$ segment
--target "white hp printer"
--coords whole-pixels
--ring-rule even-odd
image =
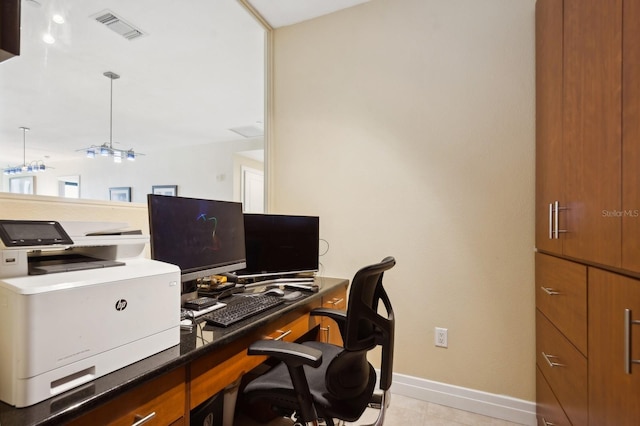
[[[54,396],[176,345],[180,343],[180,272],[177,266],[144,258],[142,254],[149,237],[138,234],[111,232],[107,235],[91,232],[91,224],[74,222],[0,220],[0,400],[17,407],[25,407]]]

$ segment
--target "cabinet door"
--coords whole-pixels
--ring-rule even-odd
[[[624,5],[625,9],[623,27],[623,72],[624,90],[622,95],[623,107],[623,159],[622,232],[622,268],[630,270],[640,272],[640,217],[640,164],[640,18],[640,0],[625,0]]]
[[[567,232],[564,236],[563,252],[566,256],[612,266],[621,266],[621,219],[615,212],[621,211],[621,94],[622,52],[622,0],[564,0],[563,101],[563,143],[564,185],[567,210],[565,212]]]
[[[614,425],[618,426],[637,425],[640,418],[640,364],[628,364],[630,359],[640,359],[640,324],[629,327],[629,334],[625,329],[625,310],[629,309],[633,320],[640,320],[640,281],[589,267],[588,277],[589,317],[589,335],[588,339],[589,353],[588,378],[589,382],[589,425]],[[626,342],[630,343],[629,352],[625,353]],[[625,372],[630,366],[630,373]]]
[[[536,219],[536,247],[547,252],[562,254],[562,239],[550,238],[550,228],[553,224],[549,214],[549,204],[555,201],[563,201],[562,170],[562,112],[563,48],[562,44],[563,18],[563,0],[538,0],[536,4]],[[557,226],[562,226],[562,222]]]

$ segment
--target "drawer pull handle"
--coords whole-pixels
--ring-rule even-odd
[[[640,359],[632,359],[631,330],[633,325],[640,325],[640,320],[632,320],[632,311],[629,309],[625,309],[624,314],[624,366],[626,374],[631,374],[632,364],[640,364]]]
[[[556,425],[552,422],[547,421],[543,416],[542,421],[544,426],[554,426]]]
[[[288,335],[292,333],[292,330],[287,330],[289,331],[284,332],[280,330],[277,330],[281,333],[280,336],[277,337],[272,340],[281,340]]]
[[[564,366],[564,364],[558,363],[551,360],[551,359],[555,359],[559,358],[557,356],[549,355],[543,352],[542,353],[543,357],[551,368],[555,367],[559,367]]]
[[[134,419],[135,421],[136,422],[131,425],[134,426],[140,426],[146,423],[152,419],[156,414],[157,413],[153,412],[147,415],[148,416],[143,417],[139,415],[136,415]]]
[[[562,294],[561,293],[552,289],[553,288],[549,288],[542,286],[541,285],[541,289],[546,293],[551,296],[558,295]]]
[[[344,300],[344,298],[339,298],[341,299],[334,299],[334,300],[327,303],[331,304],[334,305],[334,306],[339,304],[343,302]]]

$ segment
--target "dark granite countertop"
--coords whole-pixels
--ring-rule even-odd
[[[318,293],[304,293],[305,297],[285,304],[264,314],[256,316],[226,328],[213,327],[200,320],[193,326],[191,331],[181,330],[180,344],[163,351],[59,395],[28,407],[18,408],[0,402],[0,426],[53,425],[58,425],[77,417],[103,404],[129,390],[168,371],[187,364],[195,359],[230,343],[266,324],[317,299],[341,284],[346,284],[347,280],[332,278],[316,278],[316,283],[321,287]],[[253,291],[261,290],[258,286]]]

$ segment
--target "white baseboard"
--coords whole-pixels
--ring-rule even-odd
[[[506,396],[494,394],[432,381],[405,375],[394,373],[391,390],[392,394],[400,395],[420,400],[488,416],[528,426],[536,426],[536,407],[535,402],[527,401]]]

